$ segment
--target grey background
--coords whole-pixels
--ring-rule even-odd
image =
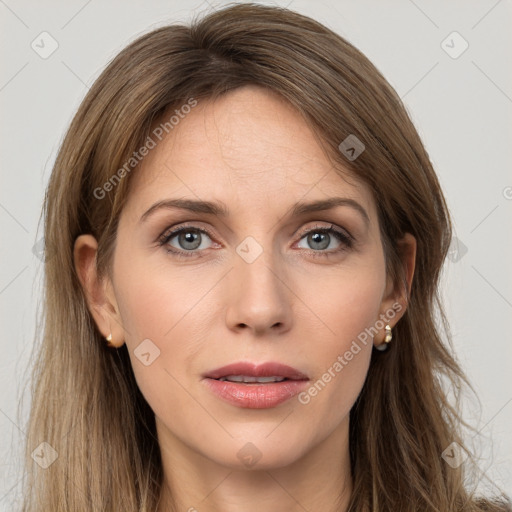
[[[458,239],[444,272],[443,291],[457,355],[480,398],[481,406],[473,400],[466,401],[466,418],[480,431],[482,442],[475,446],[480,449],[481,470],[493,483],[481,483],[482,492],[493,492],[496,485],[512,495],[512,440],[509,434],[512,417],[512,345],[511,341],[512,283],[510,265],[512,261],[512,133],[511,2],[506,0],[478,1],[320,1],[288,0],[271,3],[286,6],[315,18],[348,39],[371,59],[401,95],[437,170],[453,216]],[[227,2],[143,1],[130,2],[93,0],[58,2],[0,0],[1,45],[0,92],[1,119],[0,264],[0,388],[0,510],[14,511],[19,500],[20,458],[30,396],[24,385],[29,376],[27,366],[36,327],[37,306],[41,290],[42,264],[33,248],[42,235],[38,225],[44,190],[62,137],[83,96],[106,63],[130,41],[153,28],[178,20],[188,21],[194,13],[203,12]],[[45,30],[58,42],[58,49],[45,60],[31,48]],[[451,34],[456,30],[470,46],[455,59],[464,42]]]

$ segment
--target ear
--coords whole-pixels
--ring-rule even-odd
[[[95,238],[91,234],[77,236],[74,246],[74,262],[76,271],[84,292],[89,311],[90,311],[99,330],[105,339],[110,335],[113,337],[109,345],[118,348],[124,344],[124,330],[121,323],[119,312],[112,284],[109,277],[99,278],[96,265],[98,244]]]
[[[387,276],[386,289],[381,306],[380,316],[392,329],[404,314],[408,306],[408,299],[411,290],[415,267],[417,243],[415,237],[411,233],[406,233],[398,242],[398,252],[400,259],[404,280],[398,282],[391,276]],[[376,341],[381,342],[384,338],[385,334],[384,329],[378,336]],[[384,317],[388,317],[387,321]]]

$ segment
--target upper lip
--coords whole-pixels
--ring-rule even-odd
[[[272,376],[283,377],[293,380],[309,380],[308,376],[293,367],[276,362],[268,362],[259,364],[250,362],[236,362],[210,371],[203,375],[204,378],[218,379],[232,375],[236,375],[260,377],[268,377]]]

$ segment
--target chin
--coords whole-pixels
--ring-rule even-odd
[[[288,432],[280,435],[275,435],[270,428],[262,435],[247,435],[230,441],[230,447],[223,447],[222,453],[211,454],[209,458],[217,463],[235,470],[245,470],[252,471],[278,469],[291,465],[300,459],[307,452],[306,435],[292,435]]]

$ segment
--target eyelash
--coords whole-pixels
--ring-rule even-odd
[[[322,226],[315,226],[300,234],[299,241],[311,233],[325,233],[334,235],[338,240],[342,244],[340,248],[331,251],[319,250],[315,251],[310,249],[309,253],[314,257],[331,257],[352,248],[354,241],[353,237],[347,233],[337,229],[332,224],[328,227]],[[173,238],[183,232],[199,232],[208,235],[213,241],[214,237],[209,230],[192,225],[185,225],[170,231],[164,232],[159,239],[159,246],[164,246]],[[200,251],[181,251],[174,248],[166,248],[167,252],[179,258],[186,258],[193,257],[200,258],[204,256]]]

